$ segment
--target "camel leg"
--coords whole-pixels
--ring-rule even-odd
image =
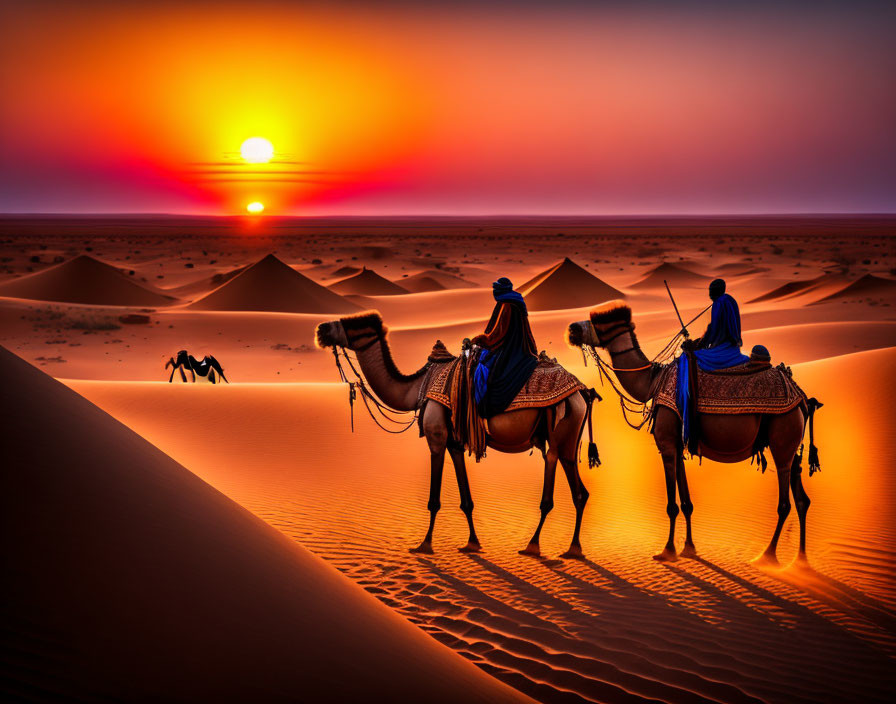
[[[440,495],[444,462],[448,436],[447,427],[444,416],[444,407],[438,404],[428,404],[424,410],[423,429],[430,449],[431,469],[431,481],[429,499],[427,506],[430,513],[429,527],[425,537],[419,546],[409,549],[413,553],[433,554],[432,539],[436,515],[440,508]]]
[[[467,519],[469,528],[469,536],[468,543],[459,549],[460,552],[481,552],[481,545],[475,531],[472,515],[474,507],[462,447],[449,447],[448,452],[454,466],[461,502],[460,507]]]
[[[775,566],[779,564],[776,555],[777,546],[784,523],[791,510],[790,493],[790,463],[782,464],[776,456],[775,461],[779,490],[779,497],[777,509],[778,518],[775,530],[769,545],[763,554],[755,560],[755,563]]]
[[[534,534],[527,547],[518,554],[538,557],[541,555],[540,548],[540,534],[548,514],[554,508],[553,498],[558,455],[555,449],[550,448],[545,456],[543,493],[540,505],[541,516]]]
[[[187,383],[187,378],[182,365],[178,367],[183,383]]]
[[[561,459],[560,462],[565,472],[569,484],[573,502],[576,510],[576,517],[575,526],[570,548],[559,557],[566,559],[585,559],[580,542],[580,531],[584,509],[589,497],[589,493],[585,487],[578,470],[578,462],[573,459]]]
[[[166,370],[169,365],[173,368],[169,377],[169,383],[172,383],[173,377],[177,368],[177,366],[172,356],[166,364]]]
[[[806,516],[811,502],[803,486],[801,479],[802,469],[799,458],[795,456],[791,466],[790,483],[800,525],[800,532],[799,549],[797,560],[801,562],[807,561],[806,552]]]
[[[791,472],[795,459],[796,451],[802,439],[804,424],[802,413],[798,408],[785,415],[773,416],[769,423],[768,429],[769,449],[772,455],[778,477],[779,497],[777,510],[778,519],[774,533],[767,549],[755,562],[759,564],[777,566],[776,549],[784,523],[791,510],[790,494],[792,481]],[[795,493],[794,497],[804,512],[808,510],[808,503],[803,499],[805,492],[803,491],[798,499]],[[800,542],[804,549],[804,541]],[[805,522],[801,520],[801,525]]]
[[[681,512],[685,519],[686,523],[686,535],[684,547],[680,554],[683,558],[697,558],[697,553],[693,541],[691,519],[693,508],[689,492],[683,455],[679,454],[677,459],[676,468],[677,483]]]
[[[676,445],[661,451],[661,455],[664,467],[667,496],[667,504],[666,511],[670,521],[669,533],[666,545],[661,553],[654,555],[654,559],[660,561],[673,561],[677,559],[677,554],[674,542],[676,518],[679,512],[679,508],[676,502],[676,482],[678,457],[682,454]]]

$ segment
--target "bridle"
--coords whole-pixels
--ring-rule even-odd
[[[635,325],[631,322],[623,321],[609,327],[601,332],[591,324],[597,339],[598,346],[605,348],[613,341],[625,334],[634,334]],[[644,366],[632,368],[618,368],[601,361],[601,363],[608,369],[614,372],[627,372],[642,371],[649,369],[653,366],[653,361]],[[640,345],[636,340],[631,347],[614,353],[620,355],[632,352],[642,352]]]
[[[419,407],[411,411],[399,411],[382,404],[367,387],[361,374],[348,354],[349,349],[355,353],[363,352],[378,343],[382,344],[385,338],[385,330],[363,330],[357,331],[344,329],[348,348],[334,343],[332,347],[335,361],[341,380],[349,386],[349,397],[351,428],[354,433],[354,402],[359,394],[371,419],[383,430],[391,434],[402,434],[417,424]],[[344,360],[355,377],[355,381],[350,381],[342,365],[340,357]],[[394,415],[406,416],[409,412],[414,415],[408,420],[396,419]],[[394,428],[386,427],[384,422],[393,424]]]

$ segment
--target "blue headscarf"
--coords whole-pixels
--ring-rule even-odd
[[[511,302],[521,304],[525,309],[525,303],[521,294],[513,290],[513,284],[507,277],[502,277],[493,283],[493,295],[495,300],[500,303],[507,302]]]

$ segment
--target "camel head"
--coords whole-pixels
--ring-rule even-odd
[[[622,300],[614,300],[597,307],[590,312],[590,326],[592,331],[592,339],[584,343],[597,347],[605,347],[614,339],[624,332],[631,332],[634,328],[631,308]]]
[[[332,321],[319,324],[316,330],[315,339],[316,345],[322,349],[337,347],[343,347],[354,350],[362,348],[368,343],[384,337],[386,332],[381,315],[376,311],[366,311],[366,312]]]

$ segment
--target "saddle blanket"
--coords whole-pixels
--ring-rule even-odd
[[[698,412],[712,414],[783,414],[807,402],[807,396],[791,377],[789,369],[782,364],[774,368],[767,366],[756,371],[749,363],[713,372],[698,370]],[[654,406],[661,405],[670,408],[680,415],[676,400],[677,365],[673,363],[664,367],[655,382],[656,391],[653,397]]]
[[[526,383],[508,407],[506,412],[530,408],[545,408],[556,404],[577,392],[586,388],[577,378],[555,361],[541,359]],[[458,387],[456,376],[457,369],[463,358],[458,358],[451,362],[439,365],[434,371],[429,383],[426,398],[437,402],[449,408],[453,406]]]

